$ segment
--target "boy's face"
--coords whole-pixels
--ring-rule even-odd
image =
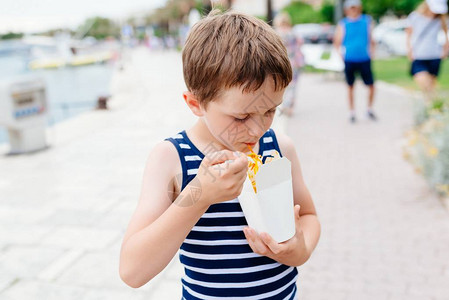
[[[261,137],[271,126],[277,108],[282,102],[285,89],[275,92],[273,79],[270,76],[256,92],[248,93],[243,93],[241,87],[235,87],[222,92],[218,99],[209,103],[206,110],[202,109],[203,113],[203,118],[210,132],[216,140],[218,142],[227,148],[235,151],[248,152],[248,146],[253,148]]]

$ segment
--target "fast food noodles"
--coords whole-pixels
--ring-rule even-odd
[[[255,176],[263,163],[262,160],[262,156],[257,154],[253,151],[251,147],[248,146],[249,150],[250,150],[250,154],[248,154],[248,176],[251,181],[253,188],[255,193],[257,193],[257,189],[256,185]],[[280,155],[278,151],[274,150],[273,149],[272,155],[267,156],[265,160],[265,164],[280,158]]]

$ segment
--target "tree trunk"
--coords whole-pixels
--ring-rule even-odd
[[[271,27],[273,24],[273,13],[272,4],[272,0],[267,0],[267,22]]]
[[[204,14],[205,15],[207,16],[212,9],[212,5],[210,0],[203,0],[203,4]]]
[[[335,24],[339,24],[338,23],[343,17],[343,0],[335,0],[334,13],[334,20]]]

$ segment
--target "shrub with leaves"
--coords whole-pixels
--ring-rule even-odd
[[[417,105],[415,111],[415,127],[407,133],[407,144],[404,150],[404,154],[415,166],[417,172],[422,173],[433,189],[442,195],[449,196],[449,99],[438,99],[427,105],[421,104]]]

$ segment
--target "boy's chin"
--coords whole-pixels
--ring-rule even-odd
[[[231,151],[247,152],[249,151],[248,147],[244,144],[242,143],[237,144],[227,145],[227,149]]]

